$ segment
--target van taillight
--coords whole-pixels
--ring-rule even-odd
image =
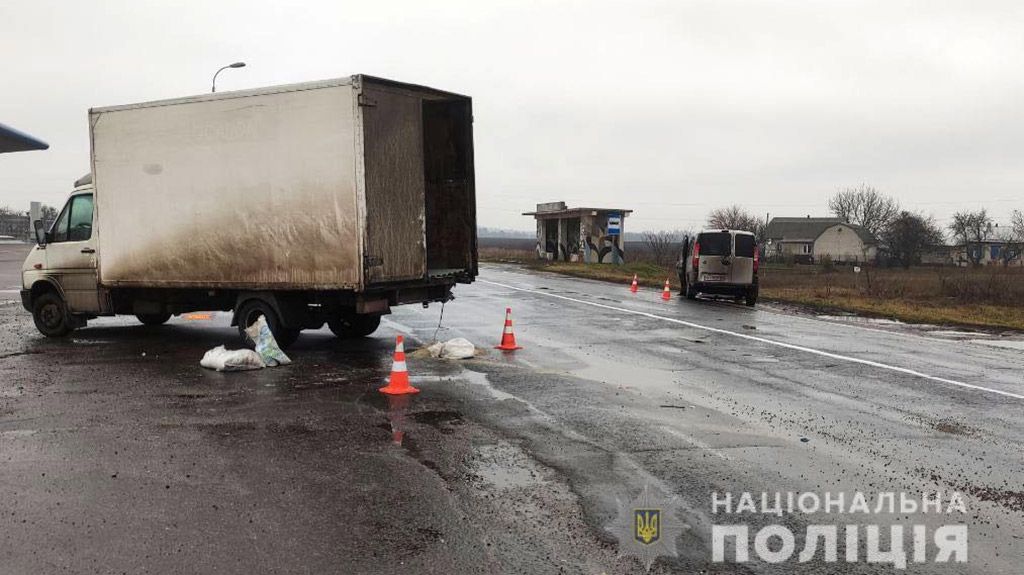
[[[753,257],[753,271],[755,274],[758,272],[759,264],[759,248],[755,245]]]
[[[699,267],[699,258],[700,246],[699,242],[695,242],[693,250],[693,254],[692,265],[694,271],[697,272]]]

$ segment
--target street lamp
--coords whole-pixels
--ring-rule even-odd
[[[222,71],[228,68],[241,68],[247,65],[243,62],[236,62],[225,66],[224,66],[217,70],[213,77],[212,84],[211,92],[214,93],[216,92],[216,79],[218,74]]]

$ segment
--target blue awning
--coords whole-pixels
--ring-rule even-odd
[[[0,123],[0,153],[36,150],[45,150],[49,148],[48,144],[29,135],[10,127]]]

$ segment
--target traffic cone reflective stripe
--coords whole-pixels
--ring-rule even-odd
[[[666,279],[662,295],[662,299],[666,301],[670,300],[671,298],[670,284],[669,279]]]
[[[522,349],[522,347],[517,345],[513,331],[511,315],[511,308],[506,308],[506,318],[500,345],[494,347],[497,349],[507,351]]]
[[[402,335],[398,335],[396,339],[396,346],[393,358],[393,367],[389,378],[388,383],[385,387],[380,388],[380,392],[393,395],[397,395],[414,393],[418,393],[420,390],[410,385],[405,358],[404,345],[404,340]]]
[[[630,287],[630,291],[633,293],[637,293],[638,291],[638,278],[636,274],[635,274]]]

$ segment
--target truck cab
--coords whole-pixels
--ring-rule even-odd
[[[83,325],[88,317],[95,317],[100,311],[97,271],[97,241],[94,196],[91,177],[87,176],[75,182],[75,188],[49,230],[43,230],[41,222],[34,222],[37,244],[31,251],[24,262],[22,272],[23,277],[21,294],[23,306],[32,313],[35,325],[46,336],[62,336]]]

